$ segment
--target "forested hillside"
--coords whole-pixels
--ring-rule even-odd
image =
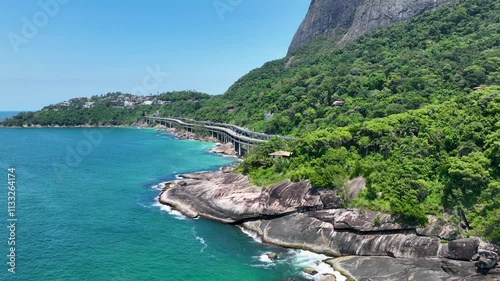
[[[317,187],[336,189],[344,198],[346,205],[391,212],[402,215],[402,220],[410,223],[426,225],[428,214],[445,217],[458,224],[462,221],[477,234],[500,242],[500,230],[498,226],[500,219],[500,87],[496,86],[452,98],[439,105],[429,105],[419,109],[337,128],[323,129],[308,133],[293,143],[275,140],[258,149],[243,162],[239,169],[250,176],[256,184],[265,185],[288,178],[295,180],[308,179]],[[360,176],[367,178],[367,189],[351,202],[347,195],[351,192],[346,184],[347,180]],[[294,155],[288,159],[269,159],[267,154],[278,149],[290,149]]]
[[[471,0],[459,5],[444,6],[435,11],[388,29],[378,30],[340,49],[328,41],[318,41],[296,52],[295,56],[267,63],[262,68],[254,70],[235,83],[223,96],[207,101],[203,108],[191,116],[200,119],[208,119],[246,125],[254,129],[271,133],[299,135],[305,131],[312,131],[318,128],[332,126],[342,126],[419,108],[429,104],[439,104],[453,96],[467,94],[475,87],[482,84],[500,84],[499,13],[500,5],[496,0]],[[331,106],[336,99],[346,101],[343,107]],[[269,111],[275,116],[266,122],[263,115]],[[225,105],[235,109],[226,115]]]
[[[163,116],[178,116],[236,124],[267,133],[293,135],[299,137],[292,144],[276,140],[258,147],[238,168],[257,184],[266,185],[288,178],[295,180],[308,179],[317,187],[335,189],[343,196],[346,205],[401,214],[401,219],[409,223],[426,224],[428,213],[457,224],[457,230],[500,242],[500,82],[500,2],[495,0],[465,0],[457,5],[444,6],[404,23],[370,33],[340,49],[330,40],[318,40],[295,51],[292,56],[270,62],[242,77],[223,95],[211,97],[198,93],[194,99],[189,92],[180,94],[168,105],[139,106],[127,109],[114,108],[98,103],[91,109],[46,110],[34,113],[26,113],[7,121],[6,125],[48,124],[70,120],[72,124],[116,123],[129,124],[144,114],[151,114],[157,111]],[[363,175],[367,180],[367,187],[355,200],[350,200],[346,180]],[[278,149],[287,149],[294,152],[289,159],[269,159],[267,154]],[[161,98],[169,101],[170,93]]]

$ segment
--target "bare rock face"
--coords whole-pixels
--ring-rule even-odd
[[[420,227],[416,229],[418,235],[425,236],[433,236],[445,240],[454,240],[460,238],[460,234],[457,229],[452,226],[448,224],[442,219],[438,219],[434,216],[429,216],[429,224],[424,227]]]
[[[309,43],[322,36],[333,37],[343,33],[352,25],[357,8],[362,2],[362,0],[312,0],[309,9],[305,18],[296,33],[289,48],[289,54],[291,53],[301,46]]]
[[[301,25],[295,35],[289,48],[289,54],[293,53],[296,49],[317,39],[323,36],[332,38],[338,36],[343,36],[339,45],[343,45],[374,29],[379,28],[387,27],[406,20],[442,5],[457,2],[457,0],[312,0],[309,10]]]
[[[477,253],[480,242],[480,238],[468,238],[466,239],[460,239],[449,242],[448,247],[448,253],[447,258],[451,259],[460,260],[470,261],[475,254]]]
[[[186,174],[180,176],[185,180],[179,180],[165,184],[159,199],[161,203],[168,204],[190,217],[202,217],[226,223],[239,224],[258,233],[264,242],[292,248],[304,249],[331,256],[344,258],[335,259],[334,266],[343,269],[359,280],[500,280],[500,269],[497,265],[500,258],[500,246],[483,242],[478,238],[459,239],[444,243],[447,238],[457,236],[453,229],[443,221],[430,217],[430,224],[424,228],[401,223],[393,216],[376,212],[341,208],[340,200],[333,191],[324,190],[319,192],[307,181],[294,182],[284,181],[274,185],[267,189],[252,186],[246,176],[227,171],[217,172]],[[270,259],[277,258],[273,253],[267,253]],[[363,179],[358,179],[359,185],[363,185]]]
[[[472,258],[472,259],[477,261],[477,264],[476,264],[479,269],[490,269],[495,267],[499,260],[499,255],[495,252],[487,250],[482,250],[480,249]]]
[[[473,262],[457,261],[442,259],[397,259],[386,257],[361,257],[351,256],[326,261],[336,268],[349,273],[351,278],[361,281],[376,280],[385,281],[416,280],[446,280],[453,281],[498,280],[500,276],[498,270],[492,271],[488,276],[477,272]]]
[[[217,146],[208,150],[208,151],[216,154],[229,155],[235,155],[237,154],[232,143],[228,143],[224,144],[217,143],[216,145]]]
[[[310,275],[314,275],[318,274],[318,271],[315,270],[310,268],[306,268],[302,270],[304,271],[303,272]]]
[[[358,255],[365,256],[387,256],[401,258],[420,258],[439,257],[443,255],[440,240],[429,237],[415,235],[415,230],[403,225],[394,224],[378,227],[372,227],[370,222],[365,220],[366,216],[360,215],[355,210],[351,215],[349,210],[338,209],[304,213],[297,213],[269,220],[246,222],[244,226],[255,231],[261,235],[264,241],[293,248],[301,248],[334,256]]]
[[[203,173],[191,175],[182,175],[187,181],[177,181],[170,184],[170,188],[166,189],[160,196],[160,202],[170,205],[192,217],[201,216],[227,223],[233,223],[246,220],[279,216],[293,212],[322,209],[324,205],[318,192],[313,189],[308,181],[301,181],[296,183],[285,181],[271,186],[269,190],[251,186],[247,177],[240,174],[218,172],[214,173]]]

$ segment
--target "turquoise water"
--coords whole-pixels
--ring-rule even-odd
[[[216,156],[204,151],[212,145],[207,143],[175,140],[172,136],[151,130],[117,128],[97,129],[64,128],[58,129],[5,129],[0,129],[0,177],[2,189],[0,193],[0,254],[3,258],[0,264],[0,280],[230,280],[304,280],[301,269],[314,264],[321,256],[302,251],[294,251],[257,243],[238,228],[201,219],[195,220],[187,219],[155,203],[159,192],[153,187],[158,183],[174,179],[177,173],[216,169],[220,166],[232,163],[235,159]],[[11,234],[7,228],[7,167],[16,167],[16,255],[15,274],[8,272],[8,238]],[[263,259],[263,254],[269,251],[279,252],[281,261],[272,263]]]

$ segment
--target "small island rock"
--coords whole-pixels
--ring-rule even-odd
[[[303,269],[303,272],[310,275],[314,275],[318,274],[318,271],[310,268],[307,268]]]
[[[269,259],[272,260],[276,260],[278,257],[278,255],[274,252],[270,252],[266,254]]]

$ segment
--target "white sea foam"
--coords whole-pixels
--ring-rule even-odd
[[[208,246],[205,241],[202,237],[196,236],[196,240],[198,240],[203,246],[204,247],[200,249],[200,252],[203,253],[204,251]]]
[[[267,254],[263,254],[259,256],[259,261],[267,263],[269,263],[273,262],[268,256]]]
[[[150,188],[157,190],[163,190],[168,182],[162,182],[156,185],[154,185]]]
[[[267,253],[261,253],[260,255],[251,257],[258,262],[254,264],[250,264],[251,267],[264,268],[268,268],[276,266],[278,263],[278,261],[274,261],[268,258]]]
[[[305,268],[310,268],[318,271],[318,275],[312,276],[308,274],[302,273],[305,278],[312,280],[317,280],[322,277],[323,274],[331,274],[335,276],[338,281],[345,281],[348,279],[336,271],[329,265],[321,261],[330,257],[324,255],[318,254],[312,252],[301,250],[289,250],[294,252],[291,257],[291,261],[297,268],[301,270]]]
[[[252,238],[255,242],[262,243],[262,240],[260,236],[254,231],[252,231],[240,226],[237,227],[243,232],[243,233]]]
[[[314,276],[308,275],[310,274],[301,273],[304,278],[311,280],[317,280],[323,276],[323,274],[331,274],[335,276],[337,281],[346,281],[347,278],[336,271],[329,265],[321,261],[330,258],[328,256],[303,250],[291,250],[290,248],[287,252],[280,254],[278,259],[274,261],[268,258],[267,253],[262,253],[254,258],[259,260],[260,264],[252,264],[251,267],[261,267],[268,268],[277,264],[284,263],[289,263],[294,265],[299,272],[306,268],[310,268],[319,272]],[[257,242],[262,243],[261,237],[255,232],[239,226],[238,227],[241,231]]]
[[[185,220],[188,218],[185,216],[180,212],[171,208],[170,206],[164,205],[158,202],[154,202],[153,206],[158,207],[162,210],[167,212],[168,213],[174,218],[180,220]]]
[[[204,251],[208,246],[204,239],[202,237],[198,236],[196,232],[194,227],[193,226],[192,231],[193,235],[197,241],[201,242],[200,243],[203,247],[200,249],[200,253],[203,253]]]

